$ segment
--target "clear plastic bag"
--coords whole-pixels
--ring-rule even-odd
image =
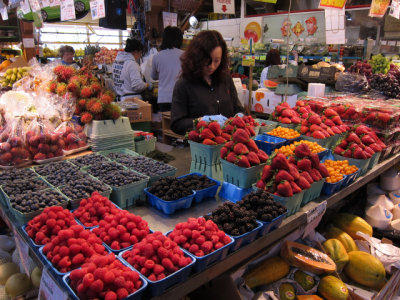
[[[26,145],[26,140],[25,136],[26,128],[26,122],[24,117],[16,117],[7,121],[7,125],[3,131],[0,135],[0,167],[7,167],[20,166],[31,163],[31,157]]]
[[[351,73],[340,73],[338,77],[335,86],[336,91],[345,92],[359,93],[368,91],[369,86],[367,78],[363,75]]]

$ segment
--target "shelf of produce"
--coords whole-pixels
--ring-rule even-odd
[[[366,174],[344,189],[333,195],[321,197],[316,200],[309,203],[305,206],[297,213],[285,219],[279,228],[271,232],[267,235],[256,240],[250,244],[231,254],[225,259],[211,266],[204,271],[194,275],[184,282],[169,289],[162,295],[152,299],[177,299],[186,295],[215,278],[229,271],[231,271],[245,265],[256,257],[266,253],[271,246],[299,228],[306,225],[307,220],[307,216],[306,212],[318,206],[319,202],[326,200],[328,208],[336,205],[347,196],[363,186],[396,164],[400,162],[400,153],[397,154],[377,165]],[[133,212],[141,216],[148,221],[149,227],[153,230],[158,230],[164,233],[172,229],[175,223],[186,221],[187,217],[194,217],[203,215],[207,211],[211,211],[219,204],[219,200],[203,202],[189,210],[179,212],[176,215],[168,216],[150,207],[137,207],[132,209]]]

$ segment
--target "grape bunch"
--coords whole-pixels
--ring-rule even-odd
[[[379,91],[384,95],[387,97],[392,98],[400,98],[400,91],[399,80],[393,75],[373,74],[371,78],[369,83],[371,88],[372,88]]]
[[[363,61],[358,61],[352,65],[348,68],[348,72],[353,73],[358,73],[356,74],[365,75],[368,79],[372,74],[372,66],[367,61],[361,62]]]
[[[390,64],[388,60],[381,54],[377,54],[379,55],[374,55],[369,62],[371,64],[372,68],[372,72],[375,74],[387,74],[390,68]]]

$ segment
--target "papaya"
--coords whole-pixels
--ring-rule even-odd
[[[385,269],[381,261],[372,255],[368,253],[361,251],[353,251],[348,253],[349,259],[348,264],[344,267],[344,271],[347,276],[352,280],[362,285],[378,290],[382,288],[385,283],[386,276]]]
[[[296,299],[295,289],[294,288],[292,284],[288,283],[282,283],[279,288],[279,299],[282,300],[292,300]]]
[[[342,243],[345,248],[347,252],[353,251],[357,251],[359,250],[355,242],[352,237],[342,230],[336,227],[332,226],[333,227],[329,228],[325,235],[326,238],[329,239],[333,238],[338,240]]]
[[[302,270],[311,272],[311,273],[319,275],[336,271],[336,265],[332,259],[327,255],[311,247],[305,245],[290,241],[285,241],[281,249],[280,255],[284,259],[291,265],[296,267]]]
[[[246,274],[244,277],[246,283],[250,288],[254,288],[261,285],[266,285],[281,279],[288,274],[290,269],[289,264],[280,257],[276,256],[267,259],[263,261],[256,267]]]
[[[300,300],[323,300],[323,298],[322,298],[317,295],[299,295],[295,296],[298,297],[295,299]]]
[[[307,291],[313,288],[315,284],[315,281],[313,277],[304,272],[300,270],[298,270],[294,273],[294,277],[293,279],[306,291]]]
[[[372,236],[373,230],[371,226],[365,220],[358,216],[346,213],[340,213],[335,216],[335,217],[333,222],[335,226],[341,229],[347,233],[354,239],[360,239],[362,238],[356,235],[357,231],[359,231],[366,234],[370,236]]]
[[[346,264],[348,263],[349,259],[346,249],[340,241],[336,239],[328,239],[323,243],[323,247],[329,256],[336,264],[337,271],[340,273],[343,269]]]
[[[330,275],[326,276],[321,279],[318,288],[318,294],[327,300],[345,300],[348,298],[349,294],[348,290],[346,286],[341,280],[334,276]]]

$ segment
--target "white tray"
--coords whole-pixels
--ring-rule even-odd
[[[33,160],[33,162],[40,164],[44,164],[48,163],[62,160],[64,158],[64,154],[61,156],[59,156],[51,158],[40,160]]]
[[[63,150],[64,156],[66,156],[76,153],[83,151],[89,148],[90,146],[91,145],[86,145],[86,146],[79,148],[71,150]]]

